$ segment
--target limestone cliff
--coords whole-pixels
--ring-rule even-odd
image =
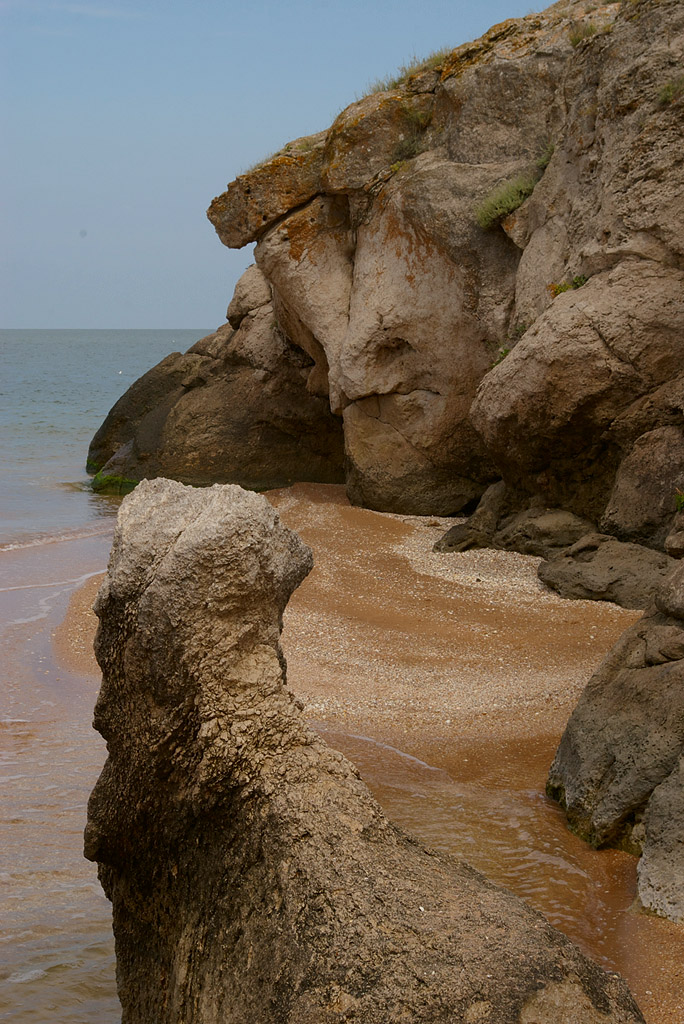
[[[423,513],[455,513],[473,503],[493,480],[504,478],[510,508],[563,507],[619,539],[661,548],[673,514],[675,489],[684,486],[684,144],[684,6],[677,0],[631,0],[598,6],[578,0],[562,0],[543,12],[497,25],[477,41],[433,60],[344,110],[327,131],[297,140],[233,182],[208,210],[222,242],[235,248],[256,241],[260,301],[272,304],[274,344],[282,346],[284,375],[299,358],[297,399],[307,411],[299,462],[301,476],[320,480],[320,453],[309,453],[317,419],[326,438],[344,432],[347,486],[352,500],[375,508]],[[268,394],[229,382],[216,394],[210,378],[193,394],[170,385],[160,395],[143,439],[133,398],[124,411],[126,424],[108,419],[91,453],[92,468],[134,478],[159,472],[194,479],[178,448],[191,443],[193,466],[208,478],[254,482],[238,459],[240,429],[278,412],[278,366],[273,363]],[[238,335],[222,334],[223,350],[251,351],[252,337],[231,314]],[[244,297],[258,276],[253,269],[235,292],[237,305],[247,310]],[[196,432],[180,409],[207,409]],[[221,424],[239,409],[240,427],[230,433]],[[255,436],[253,467],[269,449]]]
[[[466,865],[430,851],[388,822],[351,765],[310,730],[285,683],[285,663],[279,643],[282,614],[289,596],[312,567],[311,553],[262,497],[231,486],[199,490],[163,479],[143,484],[122,504],[107,576],[95,604],[100,623],[95,650],[104,675],[94,723],[107,740],[109,757],[89,803],[85,854],[99,863],[100,879],[112,903],[123,1024],[387,1024],[394,1021],[499,1024],[633,1024],[644,1021],[621,978],[603,972],[525,903],[491,884]]]

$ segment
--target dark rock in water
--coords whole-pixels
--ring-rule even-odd
[[[89,802],[85,855],[98,861],[100,879],[112,904],[123,1024],[289,1024],[485,1022],[495,1024],[633,1024],[644,1021],[621,978],[603,972],[534,911],[463,864],[429,850],[387,821],[351,764],[310,730],[285,683],[285,665],[279,642],[282,614],[290,594],[312,567],[311,554],[263,498],[232,486],[197,490],[164,480],[143,483],[122,503],[107,577],[95,603],[100,625],[95,646],[104,677],[94,723],[108,741],[109,758]]]
[[[547,792],[564,806],[572,829],[595,846],[616,845],[644,854],[639,865],[638,895],[645,906],[676,921],[684,921],[684,777],[681,764],[684,748],[684,570],[681,564],[658,593],[660,608],[654,606],[623,635],[591,679],[567,725],[549,775]]]
[[[596,600],[609,600],[627,608],[645,608],[653,598],[659,586],[676,565],[675,560],[659,552],[634,544],[624,543],[605,535],[594,533],[587,535],[552,559],[541,563],[538,569],[539,578],[563,597]]]
[[[299,480],[338,484],[345,479],[342,421],[331,413],[327,400],[306,390],[312,359],[281,335],[270,301],[247,312],[240,306],[238,331],[226,326],[195,344],[186,354],[171,354],[132,385],[113,408],[91,443],[87,467],[97,474],[94,485],[97,490],[118,490],[122,479],[132,485],[140,479],[166,475],[197,485],[232,481],[257,490],[286,485]],[[261,301],[269,288],[264,279],[255,281],[256,267],[241,296],[244,301]]]

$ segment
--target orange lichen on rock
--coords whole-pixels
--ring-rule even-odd
[[[306,202],[321,191],[321,175],[323,160],[323,142],[326,133],[320,133],[305,140],[296,140],[301,143],[310,143],[310,148],[298,148],[295,144],[231,182],[226,191],[212,201],[207,214],[223,243],[232,248],[239,248],[261,236],[277,219]]]

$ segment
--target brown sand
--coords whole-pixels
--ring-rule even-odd
[[[342,488],[301,485],[268,494],[286,524],[297,530],[314,551],[315,568],[293,597],[286,612],[283,639],[290,685],[329,740],[360,763],[364,776],[389,813],[420,834],[424,825],[430,842],[438,810],[423,799],[416,812],[397,799],[397,777],[389,785],[383,771],[363,762],[370,740],[394,747],[449,773],[449,778],[496,794],[498,789],[543,792],[546,773],[562,729],[587,680],[624,629],[641,614],[606,603],[561,600],[536,580],[537,558],[495,551],[434,554],[431,547],[454,520],[385,515],[349,506]],[[619,923],[606,925],[607,936],[585,934],[582,907],[558,908],[520,883],[495,861],[476,862],[497,880],[521,892],[592,954],[624,972],[650,1024],[683,1024],[684,1006],[681,995],[684,937],[676,926],[638,913],[625,913],[635,891],[635,860],[617,851],[593,851],[568,834],[559,811],[549,806],[541,823],[530,828],[551,828],[549,842],[596,882]],[[91,647],[97,620],[90,609],[101,579],[93,578],[74,595],[54,642],[58,658],[68,668],[89,675],[98,671]],[[478,807],[468,805],[469,822],[477,820]],[[484,833],[475,842],[487,847],[488,836]],[[548,872],[558,871],[551,860]]]
[[[70,671],[87,676],[92,675],[99,676],[100,671],[93,650],[93,643],[98,621],[92,609],[96,594],[105,574],[100,574],[90,578],[72,595],[65,618],[55,631],[53,638],[53,648],[57,662]]]
[[[433,545],[454,520],[387,515],[349,506],[341,489],[302,485],[270,495],[282,517],[314,549],[315,569],[293,597],[286,613],[283,637],[290,685],[304,700],[311,715],[368,729],[411,750],[413,744],[432,746],[441,737],[448,747],[455,738],[519,737],[560,731],[592,672],[620,635],[641,614],[606,603],[562,600],[537,581],[538,558],[490,550],[470,551],[459,555],[432,553]]]

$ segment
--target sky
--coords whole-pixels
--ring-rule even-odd
[[[410,59],[471,40],[499,21],[529,13],[531,0],[335,0],[195,0],[81,0],[75,3],[43,0],[0,0],[0,189],[2,194],[0,328],[214,328],[221,324],[236,280],[252,261],[251,246],[235,252],[221,245],[205,214],[208,204],[237,174],[293,138],[322,130],[374,80],[386,76]]]

